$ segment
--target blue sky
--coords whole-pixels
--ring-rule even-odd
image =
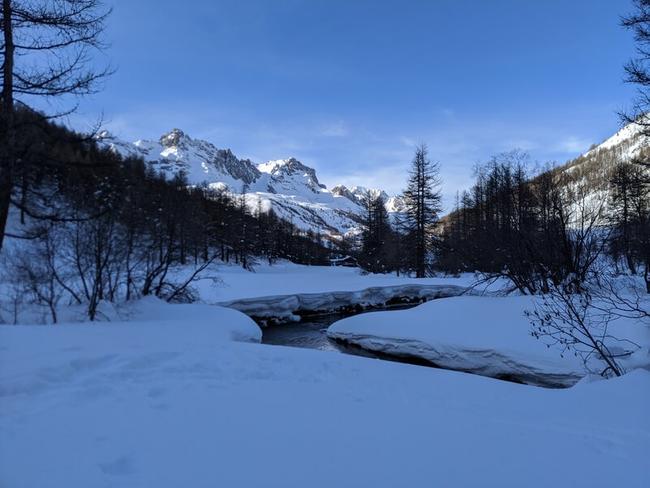
[[[371,1],[355,0],[131,0],[113,0],[114,12],[109,22],[107,59],[118,69],[102,92],[84,101],[72,121],[78,127],[103,113],[107,128],[126,139],[155,138],[175,126],[256,161],[294,156],[316,168],[322,181],[330,187],[337,183],[379,186],[395,193],[402,188],[415,143],[428,143],[431,157],[440,162],[447,196],[470,183],[473,165],[492,154],[518,147],[529,151],[533,159],[565,161],[618,130],[617,111],[629,104],[634,90],[622,82],[622,64],[634,53],[631,35],[618,27],[618,17],[631,9],[631,1],[600,0],[490,0]]]

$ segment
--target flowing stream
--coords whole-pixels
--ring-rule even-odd
[[[305,318],[300,322],[295,322],[277,325],[272,325],[262,329],[263,333],[262,343],[266,344],[315,349],[327,351],[335,351],[367,357],[378,358],[401,362],[423,364],[415,360],[401,359],[371,352],[358,347],[341,344],[327,337],[326,331],[329,326],[335,322],[349,316],[358,315],[358,313],[351,314],[331,314]],[[370,313],[378,311],[408,309],[418,304],[410,304],[381,309],[376,309],[359,313]]]

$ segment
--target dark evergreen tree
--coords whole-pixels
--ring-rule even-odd
[[[374,195],[369,193],[364,197],[365,216],[363,224],[362,242],[358,261],[361,266],[370,271],[383,273],[394,270],[396,267],[394,250],[397,238],[390,224],[388,214],[386,210],[386,202],[381,194]]]
[[[632,109],[622,115],[622,119],[627,123],[634,123],[641,126],[645,136],[650,136],[650,120],[648,116],[650,109],[650,0],[634,0],[635,12],[622,19],[622,26],[633,32],[636,45],[636,57],[625,65],[626,81],[633,84],[638,88]],[[644,266],[644,275],[648,293],[650,293],[650,237],[650,220],[647,216],[647,211],[638,206],[635,218],[636,235],[631,245],[641,249],[640,254],[640,259]],[[637,202],[644,202],[642,206],[647,208],[650,197],[650,160],[647,156],[647,152],[642,151],[633,163],[645,170],[640,172],[638,176],[642,181],[636,185],[635,190],[638,194]]]
[[[635,202],[633,197],[641,194],[636,187],[640,184],[639,173],[633,165],[626,163],[620,163],[614,168],[610,181],[611,190],[610,201],[610,221],[615,230],[612,236],[610,244],[610,251],[616,260],[623,258],[630,272],[636,273],[637,263],[634,254],[634,231],[637,223],[634,208],[639,206],[640,202]]]
[[[412,259],[409,268],[416,273],[416,277],[425,277],[429,268],[428,261],[433,251],[433,227],[438,221],[439,213],[441,209],[441,193],[440,188],[441,182],[439,174],[439,164],[431,162],[428,158],[428,153],[426,145],[421,145],[416,150],[410,171],[407,187],[403,194],[406,231],[408,235],[408,241],[412,247]]]

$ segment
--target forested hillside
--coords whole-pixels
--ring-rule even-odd
[[[570,278],[576,285],[585,281],[587,272],[599,258],[605,255],[612,256],[614,267],[634,273],[641,271],[645,274],[649,289],[648,272],[650,265],[650,166],[647,162],[650,151],[640,125],[629,125],[602,144],[564,165],[535,172],[528,155],[517,151],[496,156],[478,169],[474,186],[458,196],[454,211],[445,219],[440,238],[438,266],[447,272],[480,271],[509,278],[517,289],[525,293],[547,292],[550,283],[557,285]]]
[[[10,215],[8,250],[5,254],[4,274],[16,297],[48,304],[53,312],[58,302],[69,302],[87,305],[92,319],[99,301],[128,299],[151,294],[176,301],[191,299],[191,282],[195,274],[214,261],[233,262],[251,270],[257,260],[288,259],[298,263],[325,264],[330,253],[320,236],[300,230],[287,221],[279,218],[271,211],[250,211],[243,196],[234,200],[225,192],[203,186],[192,186],[180,175],[170,178],[149,167],[138,157],[123,158],[115,152],[97,147],[93,139],[51,123],[35,112],[20,110],[17,114],[22,128],[16,146],[21,148],[20,184],[14,200],[15,212]],[[175,267],[185,265],[182,275],[172,273]]]
[[[280,217],[291,222],[302,230],[337,237],[359,234],[363,203],[366,193],[383,194],[387,208],[392,211],[397,201],[380,190],[368,190],[362,187],[348,188],[341,184],[329,189],[319,181],[316,170],[293,157],[256,164],[249,159],[237,158],[230,149],[220,149],[208,141],[193,138],[180,129],[174,129],[155,140],[138,140],[132,143],[121,140],[106,131],[100,132],[95,139],[99,145],[125,157],[135,157],[143,159],[148,166],[172,179],[182,173],[191,185],[202,185],[228,193],[232,199],[245,198],[250,210],[255,210],[259,206],[265,210],[271,208]]]

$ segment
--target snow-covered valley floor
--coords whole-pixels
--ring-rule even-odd
[[[467,287],[473,284],[476,278],[468,273],[459,277],[444,276],[419,279],[403,275],[387,274],[364,274],[357,268],[348,267],[314,266],[300,265],[284,261],[280,261],[270,266],[264,262],[254,265],[254,272],[245,271],[240,266],[228,265],[218,265],[200,281],[196,283],[196,287],[203,301],[210,303],[217,303],[263,297],[340,292],[354,292],[373,287],[390,287],[414,285],[431,286],[452,286]],[[210,279],[210,274],[217,278],[216,282]]]
[[[415,280],[396,276],[360,275],[354,269],[311,268],[283,265],[246,273],[232,267],[219,269],[220,282],[202,281],[198,287],[205,304],[169,305],[154,299],[141,300],[119,310],[109,323],[0,327],[0,486],[13,488],[106,487],[359,487],[442,486],[447,487],[648,486],[650,442],[650,372],[638,369],[616,380],[582,381],[572,388],[557,390],[515,384],[475,375],[352,356],[337,352],[262,345],[260,328],[245,314],[213,303],[262,296],[342,292],[356,293],[371,287],[411,286]],[[365,323],[378,328],[382,323],[367,317],[417,312],[390,311],[345,319],[341,324]],[[425,279],[426,285],[470,285],[470,277]],[[454,300],[491,300],[468,297],[437,300],[411,310],[422,310]],[[485,319],[491,307],[463,307]],[[414,322],[395,315],[402,327]]]
[[[0,329],[0,486],[15,487],[247,487],[550,486],[647,486],[650,474],[647,458],[650,448],[650,372],[637,370],[620,379],[584,383],[563,391],[524,386],[472,375],[318,351],[238,342],[259,340],[259,329],[242,313],[217,307],[197,305],[168,305],[145,302],[133,309],[131,322],[96,325],[6,326]]]

